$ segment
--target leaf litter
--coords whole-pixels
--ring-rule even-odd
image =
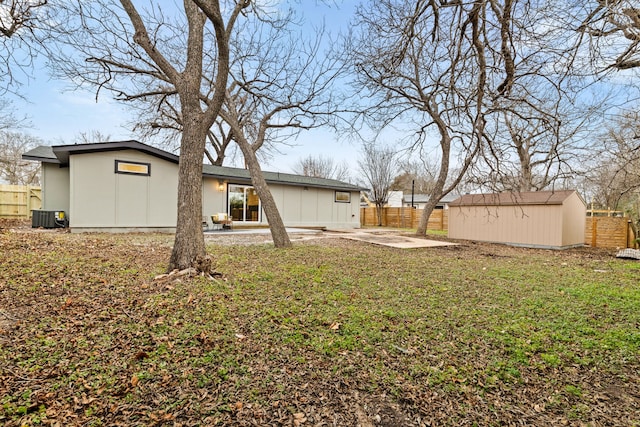
[[[467,243],[461,247],[403,251],[336,239],[308,240],[283,251],[266,244],[243,246],[209,242],[215,270],[221,275],[213,279],[184,273],[179,280],[159,280],[170,253],[170,236],[77,234],[0,230],[0,423],[9,426],[38,425],[138,425],[195,426],[199,425],[374,426],[486,425],[632,425],[640,423],[639,334],[639,270],[596,250],[546,251]],[[606,277],[592,271],[605,268],[610,272]]]

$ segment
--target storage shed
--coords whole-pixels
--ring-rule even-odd
[[[510,192],[486,194],[468,194],[460,197],[449,204],[449,227],[448,234],[450,238],[482,241],[529,247],[561,249],[585,245],[586,204],[575,190],[556,191],[525,192],[519,193]]]

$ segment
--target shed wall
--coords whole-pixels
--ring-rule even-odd
[[[449,212],[449,237],[453,238],[484,241],[530,246],[549,247],[563,247],[563,230],[562,232],[563,216],[562,205],[517,205],[515,206],[451,206]]]
[[[562,246],[580,246],[584,244],[585,240],[586,214],[586,205],[577,193],[574,193],[566,199],[563,205],[562,218]]]

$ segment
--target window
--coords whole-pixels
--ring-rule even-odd
[[[122,174],[128,174],[137,175],[150,176],[150,164],[146,163],[127,161],[115,160],[115,173]]]
[[[350,192],[336,191],[335,194],[335,202],[344,203],[350,203],[351,194]]]

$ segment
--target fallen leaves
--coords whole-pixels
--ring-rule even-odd
[[[307,421],[307,418],[306,418],[304,413],[300,412],[293,414],[293,425],[296,427],[300,426],[301,425]]]
[[[598,312],[590,321],[590,340],[599,335],[599,323],[608,318],[619,331],[638,318],[632,306],[636,294],[626,290],[624,305],[617,303],[614,286],[606,303],[595,306],[592,293],[583,307],[570,286],[572,278],[565,276],[582,267],[590,275],[602,260],[586,260],[577,253],[556,253],[543,269],[533,266],[536,257],[551,257],[545,253],[486,246],[398,255],[392,250],[328,239],[280,252],[268,246],[216,247],[216,267],[225,271],[225,280],[211,280],[190,270],[160,275],[170,254],[170,237],[137,235],[117,236],[26,233],[0,236],[0,424],[12,427],[23,425],[181,425],[272,425],[305,426],[323,425],[402,426],[462,424],[549,425],[565,423],[633,425],[639,393],[638,364],[622,350],[589,349],[589,358],[606,360],[612,364],[580,361],[579,333],[544,342],[547,325],[557,322],[570,330],[571,318],[564,313]],[[550,352],[562,345],[577,355],[568,362],[560,352],[555,367],[544,366],[539,349]],[[529,314],[519,309],[540,294],[543,304],[534,307],[538,322],[529,322]],[[629,281],[629,271],[610,266],[605,280]],[[544,308],[556,298],[562,303],[555,317],[549,317]],[[514,363],[514,350],[522,348],[528,351],[516,354],[524,361]],[[572,267],[555,270],[559,259]],[[548,291],[543,281],[547,274],[552,279]],[[566,391],[565,384],[576,384],[573,393]],[[486,259],[492,250],[503,254]]]

